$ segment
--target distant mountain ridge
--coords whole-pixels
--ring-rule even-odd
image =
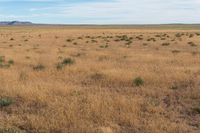
[[[32,22],[24,21],[0,21],[0,26],[6,26],[19,25],[32,25],[33,23]]]

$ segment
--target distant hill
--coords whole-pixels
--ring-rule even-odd
[[[16,21],[0,21],[0,26],[6,26],[19,25],[32,25],[33,23],[32,22],[28,22]]]

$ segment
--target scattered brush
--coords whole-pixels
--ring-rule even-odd
[[[133,80],[133,85],[138,86],[142,86],[144,84],[144,80],[140,77],[138,77]]]

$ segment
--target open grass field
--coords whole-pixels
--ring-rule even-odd
[[[200,133],[200,30],[196,29],[166,28],[145,29],[135,28],[77,28],[41,26],[35,26],[31,27],[0,27],[0,133]]]

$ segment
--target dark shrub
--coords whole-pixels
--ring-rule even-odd
[[[133,80],[133,84],[136,86],[140,86],[144,84],[144,80],[140,77],[138,77]]]
[[[14,104],[14,100],[13,99],[8,97],[3,97],[5,98],[0,98],[0,107],[3,107],[11,105],[13,102]]]

